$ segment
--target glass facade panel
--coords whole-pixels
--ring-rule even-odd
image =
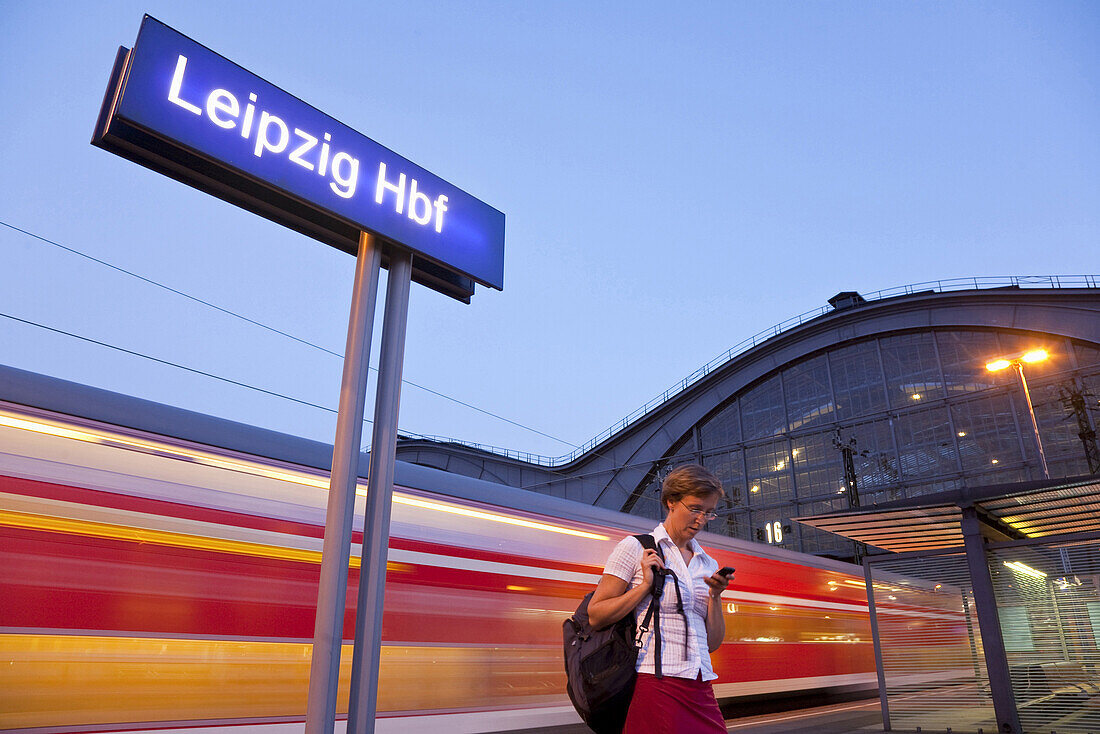
[[[1091,428],[1100,432],[1100,371],[1093,374],[1086,374],[1081,377],[1081,383],[1086,411],[1091,420]]]
[[[739,405],[735,400],[701,424],[699,430],[699,439],[703,450],[729,447],[741,440],[741,435],[739,411]]]
[[[992,373],[985,369],[985,364],[1000,354],[1001,348],[996,333],[984,331],[939,331],[935,335],[941,361],[948,395],[956,395],[985,389],[1008,382],[1006,375],[1002,372]]]
[[[1085,367],[1100,364],[1100,349],[1090,346],[1075,342],[1073,346],[1078,367]]]
[[[838,487],[843,492],[844,482],[844,474],[842,454],[834,444],[834,431],[819,433],[791,438],[792,454],[797,495],[801,498],[832,495],[837,493]]]
[[[895,407],[906,408],[924,401],[944,397],[944,390],[932,332],[906,334],[880,339],[880,348],[890,404]]]
[[[780,523],[783,547],[815,553],[851,554],[852,544],[827,533],[791,524],[789,517],[848,508],[843,446],[850,448],[859,502],[863,507],[957,488],[1035,479],[1041,476],[1030,418],[1014,371],[988,372],[984,366],[991,358],[1016,355],[1029,346],[1042,345],[1052,353],[1047,363],[1028,364],[1025,368],[1052,478],[1090,473],[1081,430],[1095,430],[1100,417],[1100,346],[1088,343],[1073,343],[1063,338],[975,329],[926,331],[863,339],[781,367],[765,379],[741,393],[679,441],[675,457],[662,459],[659,478],[681,462],[700,461],[719,477],[727,491],[711,531],[768,543],[766,529]],[[654,479],[629,510],[649,517],[660,517],[658,481]],[[693,435],[698,435],[701,453],[693,451]]]
[[[953,473],[958,471],[954,438],[951,433],[947,409],[941,407],[928,410],[905,413],[894,420],[899,454],[899,464],[903,477],[917,477]]]
[[[855,452],[853,459],[857,477],[857,488],[861,494],[896,487],[900,478],[897,455],[894,448],[894,441],[890,418],[854,425],[842,434],[843,439],[855,438]]]
[[[1088,473],[1076,415],[1068,402],[1067,385],[1062,380],[1053,383],[1029,385],[1031,395],[1044,449],[1048,463],[1060,462],[1069,466],[1079,460],[1081,471],[1061,474],[1069,476]],[[1027,413],[1025,400],[1020,399],[1015,403],[1022,408],[1022,414],[1017,417],[1022,431],[1032,433],[1030,417]],[[1025,444],[1029,455],[1038,452],[1032,446]],[[1064,404],[1063,397],[1067,398]]]
[[[887,404],[877,346],[874,339],[835,350],[829,354],[829,363],[835,398],[838,418],[843,419],[855,417],[885,409]]]
[[[751,505],[760,506],[791,499],[794,495],[791,468],[791,459],[786,439],[746,449],[745,453],[747,474],[746,482],[749,486],[749,500]]]
[[[983,472],[995,468],[1005,471],[1018,468],[1023,459],[1016,422],[1013,416],[1009,396],[1003,393],[968,400],[952,405],[951,410],[956,430],[960,457],[964,470],[968,472]]]
[[[743,505],[746,500],[744,482],[743,457],[741,451],[724,451],[711,454],[704,454],[702,462],[703,466],[716,475],[721,482],[726,493],[726,499],[719,505],[731,507]]]
[[[1013,469],[993,471],[969,476],[966,481],[966,485],[976,486],[991,485],[1007,483],[1028,481],[1034,479],[1030,472],[1021,467],[1018,467]]]
[[[869,506],[904,499],[906,495],[904,487],[899,484],[895,484],[888,487],[870,488],[859,487],[859,497],[861,506]]]
[[[914,497],[946,491],[958,489],[963,485],[959,479],[945,479],[924,483],[915,483],[906,485],[903,489],[902,494],[906,497]]]
[[[787,404],[790,431],[803,430],[835,420],[835,407],[832,398],[827,359],[822,355],[793,366],[783,372],[783,381]]]
[[[707,525],[707,530],[713,532],[747,540],[754,540],[750,526],[750,512],[736,512],[725,516],[721,516]]]
[[[786,422],[781,383],[778,375],[750,389],[740,401],[743,436],[745,440],[773,436],[785,430]]]

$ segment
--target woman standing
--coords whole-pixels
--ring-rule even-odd
[[[643,549],[641,543],[632,536],[623,539],[612,552],[588,607],[590,623],[595,629],[603,628],[634,612],[640,622],[648,607],[655,568],[673,571],[683,602],[683,616],[677,611],[677,593],[667,583],[660,604],[661,663],[662,677],[656,678],[652,630],[644,636],[637,660],[638,677],[623,734],[686,734],[727,732],[710,683],[715,677],[709,655],[721,645],[726,630],[719,596],[732,578],[718,573],[718,565],[693,538],[715,514],[714,509],[724,493],[720,481],[701,465],[683,465],[671,471],[662,484],[661,502],[667,516],[651,533],[664,556],[663,561],[656,551]]]

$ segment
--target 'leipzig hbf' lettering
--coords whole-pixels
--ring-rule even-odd
[[[181,97],[188,58],[180,54],[168,90],[168,101],[195,115],[205,115],[213,124],[226,130],[238,129],[242,139],[252,141],[252,152],[258,159],[266,153],[287,155],[288,160],[325,178],[332,177],[329,188],[337,195],[348,200],[356,194],[360,161],[346,152],[333,152],[330,133],[326,132],[320,137],[289,124],[279,117],[263,109],[257,110],[258,99],[255,93],[248,93],[249,102],[242,107],[239,98],[227,89],[215,88],[209,92],[202,107]],[[387,190],[393,195],[395,210],[398,214],[407,213],[408,218],[420,225],[427,225],[433,221],[435,232],[442,232],[444,214],[447,210],[448,196],[440,195],[433,201],[424,193],[418,190],[418,181],[400,172],[394,181],[387,179],[386,163],[380,161],[374,200],[376,204],[383,204]]]

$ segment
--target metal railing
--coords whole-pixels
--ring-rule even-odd
[[[606,429],[565,455],[554,457],[441,436],[402,432],[402,437],[462,446],[549,468],[568,464],[637,421],[733,359],[766,341],[812,320],[836,311],[832,306],[823,306],[790,318],[747,338],[730,348]],[[859,295],[868,302],[925,292],[944,292],[1006,288],[1100,288],[1100,275],[1035,275],[1031,276],[996,276],[961,278],[929,281],[904,285]]]

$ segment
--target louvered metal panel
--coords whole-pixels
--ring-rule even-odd
[[[868,511],[802,518],[796,518],[799,522],[846,537],[871,546],[896,552],[903,552],[912,550],[962,546],[963,540],[959,526],[961,511],[955,506],[908,509],[878,512]]]
[[[1026,732],[1057,732],[1061,734],[1084,734],[1100,732],[1100,562],[1100,539],[1070,546],[1003,544],[989,547],[988,555],[1009,664],[1010,673],[1021,724]]]
[[[893,730],[951,730],[957,732],[997,731],[997,727],[965,556],[961,552],[875,558],[870,565],[878,632],[876,644],[880,653],[890,724]]]
[[[983,621],[992,624],[991,638],[996,638],[998,616],[1005,649],[989,648],[994,684],[1005,725],[1013,727],[1017,714],[1024,734],[1100,734],[1100,483],[1093,477],[1066,481],[955,490],[920,499],[796,520],[895,553],[865,558],[872,587],[876,652],[879,659],[886,719],[894,730],[997,731],[998,726],[969,569],[962,548],[964,507],[971,524],[976,517],[982,535],[969,535],[967,542],[979,569],[985,560],[994,586],[983,591]]]
[[[921,549],[961,547],[963,542],[960,528],[961,507],[973,505],[990,518],[1001,523],[1006,532],[1015,533],[1020,537],[1040,537],[1100,529],[1100,483],[1093,478],[1073,480],[1052,488],[1050,481],[1028,484],[1029,489],[1012,491],[1006,486],[958,490],[941,493],[935,496],[900,501],[886,507],[871,507],[819,516],[793,518],[798,522],[885,550],[899,552]],[[944,498],[949,498],[952,504],[944,504]],[[921,500],[931,502],[922,506]]]

